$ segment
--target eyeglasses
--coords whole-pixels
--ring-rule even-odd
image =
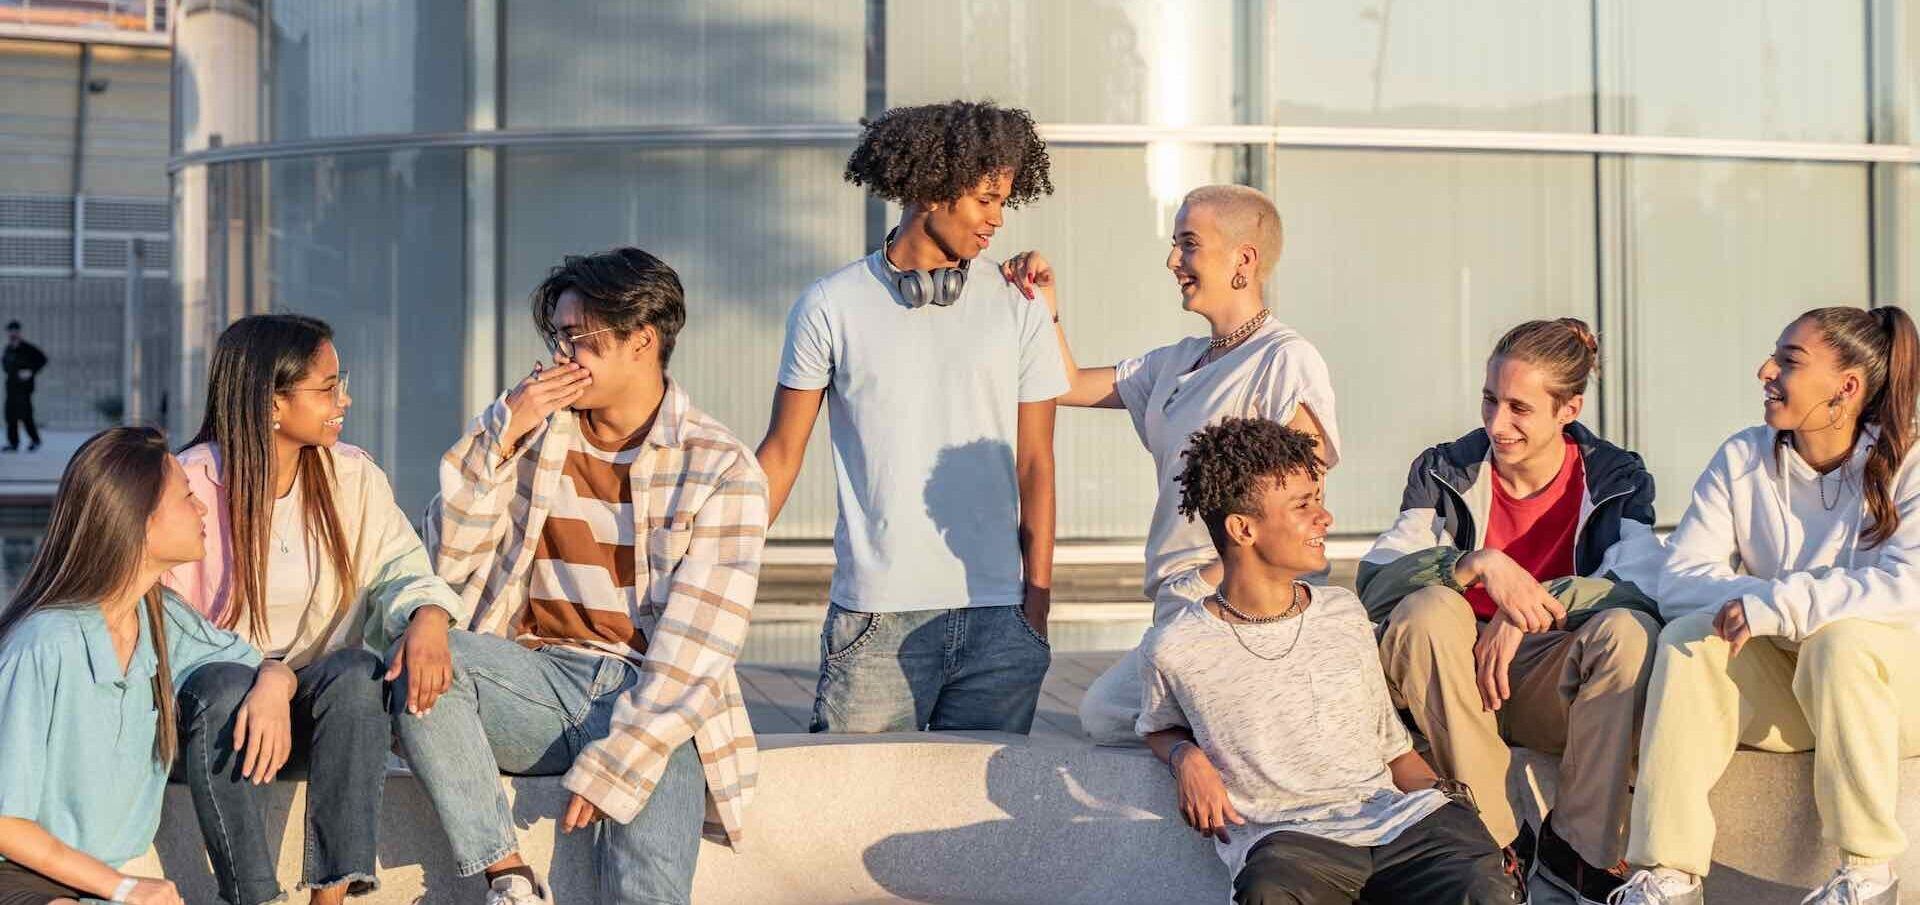
[[[575,357],[577,349],[576,343],[580,339],[611,331],[615,329],[610,327],[569,336],[553,332],[546,333],[543,338],[550,355],[558,356],[563,355],[569,358]]]
[[[349,371],[343,370],[338,373],[337,383],[329,387],[296,387],[290,388],[285,392],[320,392],[332,394],[335,405],[346,405],[348,397]]]

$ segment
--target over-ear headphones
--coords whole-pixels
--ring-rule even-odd
[[[889,232],[881,255],[894,279],[900,297],[911,309],[918,309],[930,304],[943,307],[954,305],[963,292],[970,260],[963,259],[954,267],[935,268],[928,270],[902,270],[894,266],[884,251],[890,246],[896,231]]]
[[[939,306],[950,306],[958,300],[964,288],[969,261],[963,260],[957,266],[924,270],[905,270],[896,272],[896,284],[903,299],[909,307],[917,309],[930,303]]]

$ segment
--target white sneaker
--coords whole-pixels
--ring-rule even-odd
[[[495,878],[490,885],[485,905],[554,905],[548,888],[536,891],[533,884],[524,877],[516,874],[509,874]]]
[[[1606,905],[1704,905],[1703,885],[1696,880],[1689,885],[1684,880],[1656,875],[1653,871],[1639,870],[1629,877],[1626,882],[1608,896]]]
[[[1842,867],[1836,871],[1833,877],[1824,885],[1808,894],[1802,901],[1802,905],[1897,905],[1899,898],[1899,882],[1897,876],[1890,883],[1874,878],[1869,878],[1862,872]]]

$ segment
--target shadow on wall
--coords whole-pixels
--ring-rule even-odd
[[[862,854],[865,867],[876,883],[891,894],[910,901],[951,903],[1146,903],[1223,901],[1227,898],[1226,871],[1210,845],[1179,821],[1171,787],[1156,764],[1141,765],[1138,757],[1115,756],[1113,749],[1082,748],[1064,758],[1058,748],[1009,746],[996,751],[988,760],[985,793],[1007,817],[955,828],[896,834],[874,843]],[[945,795],[976,796],[980,790],[967,785],[930,795],[932,805]]]
[[[980,492],[982,487],[1016,487],[1015,452],[1007,443],[983,438],[939,451],[923,491],[924,509],[948,547],[965,566],[968,597],[975,600],[1008,593],[1005,576],[997,576],[985,567],[995,559],[981,554],[999,547],[1009,551],[1019,563],[1017,495],[986,496]],[[1019,569],[1015,565],[1013,592],[1018,600]]]

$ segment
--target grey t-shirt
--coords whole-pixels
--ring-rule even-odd
[[[1296,831],[1355,846],[1382,846],[1447,803],[1440,791],[1399,792],[1386,764],[1411,750],[1411,740],[1391,703],[1365,608],[1352,593],[1339,587],[1312,586],[1312,603],[1301,615],[1277,623],[1231,626],[1196,602],[1149,632],[1142,644],[1143,710],[1135,726],[1140,735],[1185,726],[1221,774],[1233,806],[1249,823],[1229,830],[1231,842],[1216,844],[1231,873],[1237,874],[1254,844],[1273,831]]]
[[[972,261],[962,295],[950,306],[908,307],[898,296],[880,250],[813,283],[791,309],[778,382],[799,391],[826,388],[839,503],[831,600],[848,609],[873,613],[1022,603],[1022,560],[1017,538],[1019,505],[1015,458],[1018,404],[1053,399],[1069,388],[1049,315],[1043,303],[1026,298],[998,274],[999,263],[983,257]]]

